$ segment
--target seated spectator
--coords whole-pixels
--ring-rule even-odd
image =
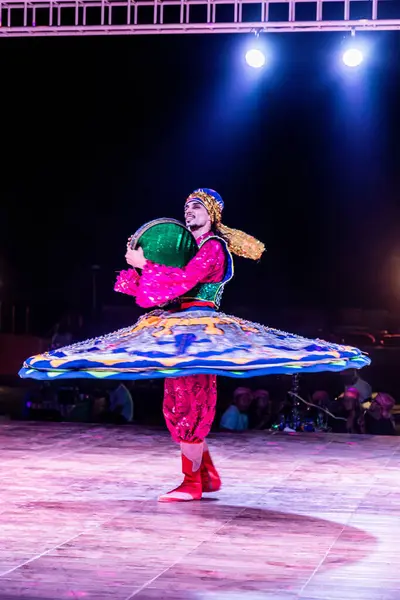
[[[108,422],[109,406],[109,400],[108,395],[106,392],[99,390],[95,390],[92,395],[92,401],[91,420],[94,422],[99,422],[104,423]]]
[[[329,395],[326,391],[322,390],[318,390],[313,393],[311,398],[311,402],[317,406],[323,408],[329,408],[330,400]]]
[[[383,393],[379,393],[373,396],[371,404],[369,408],[365,413],[365,421],[366,433],[377,435],[396,435],[395,426],[391,412],[395,404],[394,399],[389,394]]]
[[[364,433],[365,429],[363,416],[361,411],[360,402],[360,395],[358,389],[349,387],[337,400],[335,404],[331,408],[330,412],[337,417],[341,417],[338,420],[331,417],[328,420],[329,426],[334,433]]]
[[[249,411],[249,428],[254,429],[261,430],[270,428],[272,424],[272,403],[268,391],[261,389],[253,393],[253,399]]]
[[[246,431],[249,427],[249,422],[248,413],[252,400],[252,393],[250,389],[245,387],[238,387],[234,393],[233,402],[223,414],[220,423],[220,429],[226,431]]]
[[[124,384],[120,384],[116,389],[111,392],[109,409],[111,422],[120,423],[125,423],[132,422],[134,413],[134,406],[131,394]]]
[[[317,390],[312,394],[311,399],[311,403],[315,406],[307,406],[306,411],[306,416],[311,419],[314,425],[317,430],[323,430],[327,429],[327,422],[328,416],[325,410],[330,410],[331,401],[329,396],[327,392],[323,390]]]

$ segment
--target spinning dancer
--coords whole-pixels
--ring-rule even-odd
[[[186,224],[196,239],[200,250],[184,269],[156,265],[147,262],[141,248],[135,250],[127,249],[126,260],[133,268],[143,270],[140,278],[135,271],[122,272],[117,281],[115,290],[136,296],[137,303],[143,307],[162,305],[179,297],[181,310],[201,309],[214,311],[219,302],[224,284],[232,277],[232,258],[226,241],[213,233],[212,228],[234,237],[239,245],[238,254],[256,259],[260,257],[265,248],[262,243],[241,232],[230,230],[220,224],[223,205],[222,198],[214,190],[204,189],[193,193],[187,200],[184,211]],[[203,373],[182,377],[165,379],[163,410],[167,426],[175,442],[180,443],[184,481],[178,488],[160,497],[159,501],[183,501],[200,499],[203,492],[212,492],[220,489],[221,481],[213,463],[205,439],[211,428],[215,416],[217,395],[216,375]]]
[[[264,252],[264,244],[240,231],[228,228],[221,223],[223,200],[217,192],[204,188],[191,193],[185,204],[185,220],[199,247],[196,255],[182,268],[166,266],[147,260],[143,249],[127,249],[126,260],[132,268],[119,274],[114,290],[136,297],[137,304],[145,308],[160,306],[167,308],[148,313],[132,326],[108,335],[33,357],[26,361],[19,375],[39,379],[77,378],[130,379],[165,377],[165,386],[163,410],[168,428],[174,440],[180,443],[184,480],[179,487],[159,498],[161,502],[200,500],[204,492],[218,491],[222,482],[213,464],[205,439],[210,431],[215,414],[216,400],[216,374],[234,377],[245,377],[275,373],[289,373],[344,370],[348,368],[360,368],[371,362],[364,354],[355,348],[302,338],[217,312],[225,284],[233,277],[233,263],[231,253],[257,260]]]

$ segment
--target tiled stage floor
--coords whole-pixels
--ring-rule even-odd
[[[157,504],[157,495],[180,481],[178,449],[164,433],[129,427],[107,427],[54,424],[0,424],[0,600],[60,600],[64,599],[109,600],[258,600],[265,599],[288,600],[400,600],[400,438],[358,437],[310,434],[298,435],[220,435],[210,437],[210,445],[224,481],[224,489],[202,501],[185,504]]]

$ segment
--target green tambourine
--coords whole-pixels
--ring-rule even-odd
[[[130,239],[130,249],[142,248],[144,253],[145,258],[155,263],[167,266],[180,267],[186,266],[190,260],[194,257],[198,250],[196,241],[192,233],[180,222],[176,220],[167,218],[162,218],[151,221],[142,226]]]

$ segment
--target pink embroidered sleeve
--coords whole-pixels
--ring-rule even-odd
[[[222,244],[217,240],[211,239],[205,242],[194,258],[183,268],[168,267],[148,261],[142,271],[136,293],[136,303],[145,308],[161,305],[178,297],[195,287],[198,283],[215,282],[221,281],[224,277],[226,258]]]
[[[138,288],[138,284],[140,279],[139,275],[136,270],[132,269],[128,269],[120,272],[117,278],[116,282],[114,286],[114,291],[127,294],[132,296],[136,296]]]

